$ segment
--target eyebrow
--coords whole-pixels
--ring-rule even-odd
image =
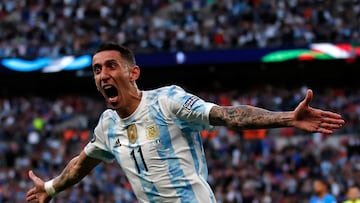
[[[104,64],[115,62],[117,63],[117,60],[113,59],[109,59],[109,60],[104,61]],[[94,68],[102,65],[99,64],[101,63],[95,63],[95,65],[94,63],[92,67]]]
[[[103,63],[105,64],[114,62],[117,63],[117,60],[113,59],[108,59],[110,60],[107,60]]]

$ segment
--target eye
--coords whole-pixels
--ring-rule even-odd
[[[109,65],[109,67],[114,68],[118,65],[114,62],[110,62]]]
[[[101,71],[101,66],[99,65],[94,65],[93,67],[93,71],[95,74],[99,74]]]

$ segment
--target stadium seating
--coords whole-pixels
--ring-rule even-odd
[[[129,46],[138,53],[204,49],[216,49],[252,47],[302,46],[314,42],[329,42],[338,43],[342,42],[359,43],[360,37],[358,27],[360,8],[359,1],[342,0],[326,1],[262,1],[256,0],[238,1],[232,0],[222,1],[218,0],[172,1],[165,0],[151,1],[90,1],[64,1],[45,0],[41,1],[0,1],[0,57],[24,57],[31,58],[41,56],[75,55],[92,53],[101,41],[111,40]]]

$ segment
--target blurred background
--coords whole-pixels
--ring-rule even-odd
[[[0,4],[0,202],[24,202],[25,193],[33,184],[26,175],[29,168],[46,180],[59,174],[69,160],[79,153],[91,137],[92,131],[106,105],[102,97],[96,90],[91,70],[91,54],[102,41],[114,41],[134,49],[137,62],[141,69],[141,77],[138,82],[139,88],[145,90],[171,84],[176,84],[208,101],[223,105],[247,104],[278,111],[292,110],[303,98],[308,87],[314,90],[314,97],[311,106],[341,113],[347,124],[330,136],[302,132],[292,128],[266,130],[236,131],[221,127],[202,133],[209,170],[209,181],[219,203],[285,203],[308,202],[313,192],[313,179],[321,177],[329,182],[329,190],[340,202],[344,200],[347,189],[351,186],[360,184],[360,141],[359,136],[360,94],[359,71],[360,39],[360,0],[183,0],[179,1],[167,0],[26,0],[22,1],[2,0]],[[129,203],[136,202],[128,182],[119,166],[115,164],[101,164],[79,184],[57,196],[53,202],[82,203],[104,202]]]

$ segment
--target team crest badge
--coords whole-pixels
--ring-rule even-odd
[[[147,127],[146,131],[147,137],[148,139],[153,140],[158,137],[160,133],[159,131],[159,127],[154,123],[148,126]]]
[[[128,126],[127,130],[128,138],[130,142],[130,143],[135,144],[136,141],[138,136],[137,131],[136,125],[134,124],[132,124]]]

